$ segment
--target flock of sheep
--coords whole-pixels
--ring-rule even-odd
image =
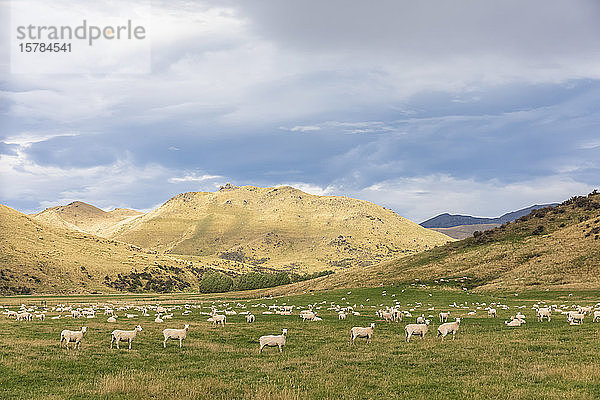
[[[115,323],[118,318],[117,312],[121,312],[126,319],[135,319],[140,316],[149,317],[151,311],[155,314],[154,323],[161,323],[172,318],[175,312],[180,312],[184,316],[191,314],[193,309],[199,309],[200,313],[208,316],[207,322],[223,327],[227,324],[227,316],[239,314],[244,315],[247,323],[253,323],[257,317],[243,304],[220,303],[221,311],[213,302],[210,306],[195,304],[176,305],[171,307],[156,305],[137,306],[131,305],[116,306],[109,304],[81,307],[57,305],[52,308],[22,305],[17,311],[0,306],[0,310],[7,317],[18,321],[45,320],[48,313],[56,314],[50,319],[73,318],[96,318],[99,312],[103,313],[109,323]],[[424,338],[430,327],[435,308],[431,305],[418,302],[406,304],[403,308],[396,300],[393,305],[378,309],[375,314],[379,320],[386,322],[399,322],[413,317],[413,313],[422,312],[416,319],[415,323],[408,323],[404,328],[405,339],[408,343],[413,336]],[[267,309],[261,314],[294,315],[294,309],[303,321],[319,322],[323,319],[317,315],[323,308],[337,313],[339,320],[345,320],[349,315],[358,316],[369,313],[369,308],[377,309],[376,305],[351,305],[346,301],[345,305],[324,302],[314,303],[307,306],[252,304],[251,307],[261,307]],[[561,314],[565,315],[570,325],[581,325],[586,315],[591,315],[593,322],[600,321],[600,302],[594,306],[560,305],[549,305],[542,302],[533,305],[538,321],[550,321],[553,315]],[[497,318],[497,309],[510,310],[509,306],[499,303],[470,303],[466,302],[459,304],[455,303],[448,305],[448,309],[455,308],[457,314],[471,316],[483,313],[490,318]],[[440,324],[437,329],[437,335],[443,341],[446,336],[452,335],[453,340],[460,327],[461,318],[457,317],[453,322],[448,322],[451,311],[442,311],[437,314]],[[111,332],[110,349],[115,343],[118,350],[120,342],[127,342],[130,350],[135,339],[142,328],[139,324],[131,330],[116,329]],[[78,330],[70,330],[66,329],[61,332],[59,346],[69,348],[69,343],[73,343],[73,348],[78,350],[88,328],[83,326]],[[277,347],[281,353],[285,347],[288,329],[283,329],[280,335],[267,335],[259,337],[259,354],[266,347]],[[375,323],[371,323],[368,327],[355,326],[350,329],[350,343],[354,344],[356,339],[363,338],[370,344],[374,333]],[[163,329],[163,348],[169,340],[178,340],[180,349],[190,328],[187,323],[182,329]],[[507,327],[517,327],[527,322],[522,310],[528,306],[512,306],[518,309],[517,313],[504,322]],[[201,308],[211,308],[203,312]],[[382,295],[387,295],[385,290]]]

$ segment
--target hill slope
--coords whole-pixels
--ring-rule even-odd
[[[184,290],[197,287],[198,277],[203,271],[203,267],[186,260],[182,260],[166,255],[154,254],[135,246],[60,227],[51,227],[13,209],[0,204],[0,294],[57,293],[88,293],[94,291],[115,291],[122,288],[152,291],[161,291]]]
[[[384,208],[368,202],[344,197],[311,195],[290,187],[262,188],[250,186],[238,187],[227,185],[217,192],[194,192],[180,194],[153,211],[125,224],[110,237],[118,240],[162,252],[190,256],[211,256],[277,269],[301,272],[369,265],[401,256],[416,253],[452,241],[448,236],[426,229]]]
[[[474,224],[472,225],[461,225],[453,227],[447,228],[429,228],[432,230],[442,233],[455,239],[460,240],[473,236],[474,233],[488,230],[492,229],[501,225],[502,224]]]
[[[382,284],[409,283],[414,284],[447,285],[485,290],[494,289],[506,290],[551,288],[600,289],[600,194],[595,191],[587,196],[574,197],[553,208],[539,209],[520,219],[485,232],[475,237],[452,243],[412,256],[360,269],[355,268],[325,277],[287,287],[271,289],[269,293],[278,294],[313,289],[326,289],[338,287],[374,286]]]
[[[423,222],[420,225],[427,228],[450,228],[465,225],[488,224],[503,224],[507,222],[512,222],[521,217],[529,214],[531,211],[542,208],[556,206],[557,202],[552,204],[538,205],[534,205],[530,207],[507,213],[499,217],[494,218],[480,217],[476,217],[465,215],[457,215],[446,213],[441,214]]]
[[[118,208],[109,212],[104,211],[92,205],[77,201],[64,206],[52,207],[30,217],[54,227],[61,227],[73,230],[77,230],[108,238],[121,225],[144,214],[138,211],[126,209]]]

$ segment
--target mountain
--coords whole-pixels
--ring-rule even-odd
[[[0,204],[0,294],[59,293],[88,293],[96,291],[116,291],[129,280],[135,280],[152,291],[175,290],[184,290],[190,288],[193,283],[197,283],[197,277],[189,262],[166,255],[155,254],[130,244],[123,243],[58,226],[54,227]]]
[[[109,212],[104,211],[92,205],[80,201],[76,201],[64,206],[53,207],[30,216],[37,220],[53,226],[58,226],[73,230],[85,232],[100,236],[107,237],[111,235],[119,226],[136,218],[144,213],[138,211],[120,208],[115,209]]]
[[[556,206],[557,202],[552,204],[536,205],[512,212],[507,213],[499,217],[494,218],[480,217],[474,217],[466,215],[455,215],[447,213],[444,213],[422,222],[420,225],[426,228],[450,228],[463,225],[490,224],[503,224],[507,222],[511,222],[523,216],[528,214],[532,211],[537,209]]]
[[[265,188],[250,186],[237,187],[228,184],[216,192],[191,192],[178,195],[151,212],[122,224],[110,238],[160,252],[179,256],[202,257],[208,260],[221,259],[272,269],[299,272],[307,272],[369,265],[432,248],[453,240],[447,236],[424,228],[398,215],[392,211],[369,202],[345,197],[311,195],[289,186]]]
[[[586,196],[574,197],[554,207],[535,210],[511,223],[507,223],[464,240],[454,242],[411,256],[359,269],[354,268],[329,276],[280,288],[271,289],[267,292],[274,295],[296,292],[343,287],[372,286],[402,284],[447,286],[462,289],[514,291],[526,289],[532,290],[559,289],[600,290],[600,193],[595,191]]]

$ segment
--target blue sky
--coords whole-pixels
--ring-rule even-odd
[[[148,29],[152,52],[151,74],[85,74],[43,75],[11,74],[6,52],[2,54],[0,93],[0,202],[23,212],[33,212],[79,199],[109,210],[114,207],[152,209],[180,191],[213,191],[226,182],[264,186],[289,184],[315,194],[343,195],[374,201],[418,222],[442,212],[495,216],[536,203],[560,201],[600,186],[600,3],[593,1],[380,1],[225,1],[152,2],[153,22]],[[11,33],[4,31],[1,41],[6,43]]]

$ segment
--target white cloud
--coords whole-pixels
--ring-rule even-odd
[[[279,129],[288,130],[292,132],[306,132],[317,131],[321,130],[321,127],[314,125],[298,125],[291,128],[288,128],[282,127]]]
[[[201,182],[222,178],[222,176],[216,175],[210,175],[206,174],[202,175],[190,174],[182,177],[173,177],[168,179],[169,184],[170,183],[195,182]]]
[[[576,181],[567,176],[559,175],[511,183],[505,183],[498,180],[478,181],[470,179],[460,179],[444,174],[434,174],[429,176],[410,178],[401,178],[377,183],[363,189],[352,191],[354,196],[397,210],[402,215],[418,223],[438,214],[446,212],[487,217],[496,217],[508,212],[527,207],[535,204],[560,202],[578,194],[586,194],[595,188],[591,185]]]

